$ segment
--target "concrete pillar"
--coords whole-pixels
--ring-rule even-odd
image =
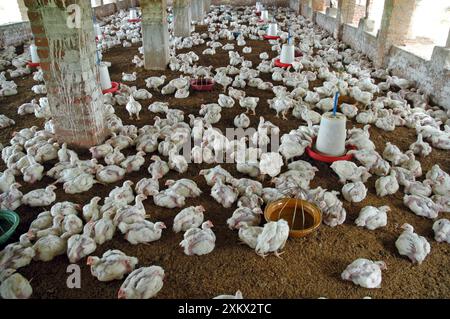
[[[107,131],[104,124],[103,99],[99,81],[98,69],[95,62],[96,48],[92,16],[93,12],[89,2],[84,0],[72,0],[70,7],[66,0],[39,1],[33,0],[25,0],[32,30],[38,50],[47,90],[49,103],[55,126],[57,139],[61,142],[65,142],[76,148],[86,148],[102,143],[107,135]]]
[[[408,38],[411,29],[413,16],[419,0],[385,0],[384,10],[380,29],[378,35],[377,55],[374,62],[377,67],[382,67],[386,65],[388,53],[391,47],[395,45],[403,45]]]
[[[450,48],[450,31],[449,29],[449,33],[447,38],[446,47],[449,48]]]
[[[191,0],[174,0],[173,10],[174,12],[174,35],[177,37],[186,37],[190,36],[191,32],[191,23],[192,19],[191,8]]]
[[[203,21],[204,15],[204,0],[192,0],[191,8],[192,12],[192,20],[198,22],[196,23],[200,23]]]
[[[203,14],[205,15],[209,13],[211,5],[211,0],[202,0],[203,2]]]
[[[142,29],[143,39],[144,55],[145,69],[150,70],[165,70],[167,67],[169,59],[169,35],[167,17],[167,0],[141,0],[142,18]]]
[[[290,9],[291,9],[297,13],[297,14],[300,13],[300,0],[290,0],[289,3],[289,5]]]

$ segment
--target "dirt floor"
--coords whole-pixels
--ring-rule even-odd
[[[172,233],[173,219],[180,209],[166,209],[155,206],[150,198],[144,202],[152,221],[163,221],[169,228],[163,232],[161,240],[145,245],[134,246],[128,243],[118,231],[114,239],[99,247],[94,254],[99,256],[109,249],[119,249],[139,259],[139,266],[159,265],[164,268],[166,274],[165,285],[156,298],[211,298],[219,294],[233,293],[240,288],[245,298],[358,298],[366,296],[374,298],[450,298],[450,244],[434,242],[432,227],[434,221],[416,216],[403,205],[401,190],[392,196],[380,198],[376,196],[373,177],[368,181],[369,194],[362,203],[354,204],[344,203],[348,213],[346,223],[334,228],[323,225],[311,236],[301,239],[288,239],[282,260],[272,256],[265,259],[257,256],[253,250],[238,243],[237,232],[228,230],[226,222],[235,208],[225,209],[209,196],[210,190],[202,177],[198,175],[200,169],[216,166],[192,164],[182,177],[193,179],[204,192],[204,196],[186,201],[186,206],[201,204],[206,208],[205,218],[212,220],[217,238],[215,251],[205,256],[186,256],[178,245],[184,235]],[[104,283],[97,281],[91,274],[85,258],[79,262],[82,272],[82,289],[70,289],[66,286],[68,259],[64,254],[49,262],[34,262],[18,271],[33,282],[33,298],[115,298],[122,281]],[[183,110],[187,114],[197,114],[201,104],[216,102],[223,88],[217,86],[213,92],[192,93],[189,98],[180,100],[153,92],[153,99],[144,102],[140,121],[130,121],[124,107],[116,107],[116,112],[126,124],[144,125],[153,123],[154,114],[147,110],[147,106],[154,101],[168,101],[171,107]],[[6,145],[13,131],[34,125],[41,126],[43,122],[30,115],[22,117],[17,116],[17,109],[22,103],[30,101],[34,96],[30,89],[36,83],[29,76],[16,81],[19,86],[19,95],[0,99],[0,112],[15,120],[17,125],[0,131],[0,142]],[[385,261],[388,267],[383,273],[383,281],[380,289],[366,289],[340,279],[340,275],[347,265],[357,258],[365,258]],[[399,227],[406,222],[412,224],[420,235],[425,236],[431,245],[431,253],[420,266],[412,264],[408,259],[399,255],[395,246],[395,240],[402,231]],[[112,62],[110,73],[113,81],[121,81],[122,72],[138,71],[138,81],[129,84],[145,88],[144,78],[162,73],[135,69],[131,62],[139,47],[115,48],[104,54],[104,60]],[[266,100],[273,97],[273,93],[250,88],[246,88],[247,96],[257,96],[261,98],[257,110],[258,116],[251,116],[252,126],[256,126],[260,115],[279,126],[282,133],[286,133],[304,123],[290,115],[288,122],[275,117],[275,112],[269,108]],[[372,231],[353,225],[360,209],[369,205],[377,206],[388,205],[393,209],[388,215],[388,226]],[[373,127],[369,130],[378,152],[382,152],[387,141],[391,141],[405,151],[416,138],[413,129],[397,128],[392,134]],[[321,186],[330,190],[340,190],[342,186],[328,165],[313,162],[305,155],[300,158],[309,161],[320,169],[310,187]],[[106,197],[109,191],[122,182],[106,187],[100,185],[85,194],[66,195],[60,186],[57,191],[57,201],[67,200],[84,205],[94,196]],[[434,149],[430,156],[421,160],[424,174],[437,162],[443,169],[450,171],[450,153]],[[27,231],[30,223],[44,208],[33,208],[22,206],[17,210],[21,217],[21,223],[12,241],[18,240],[19,235]],[[226,66],[228,62],[228,52],[219,49],[215,56],[200,56],[206,46],[200,46],[193,49],[200,57],[199,65]],[[258,55],[265,51],[274,57],[268,43],[263,41],[247,41],[254,51],[247,58],[253,61],[254,67],[260,62]],[[223,109],[221,121],[216,126],[221,129],[233,126],[233,118],[243,111],[237,103],[233,109]],[[152,154],[148,154],[146,163],[140,171],[127,175],[126,179],[136,182],[148,174],[147,169]],[[23,183],[23,193],[46,186],[54,181],[47,177],[32,187]],[[222,164],[234,177],[246,177],[236,171],[234,165]],[[180,174],[171,171],[161,182],[161,190],[166,179],[180,179]],[[164,72],[169,80],[180,75],[169,70]],[[270,81],[270,75],[262,75],[263,80]],[[441,214],[440,217],[450,218],[450,214]],[[349,127],[357,123],[348,122]],[[0,169],[6,169],[2,162]]]

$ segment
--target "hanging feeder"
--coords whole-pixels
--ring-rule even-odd
[[[31,61],[27,62],[27,66],[31,68],[36,68],[40,66],[40,59],[37,52],[37,47],[33,42],[29,47],[30,52],[31,56]]]
[[[288,68],[292,66],[292,64],[288,64],[284,63],[281,62],[280,58],[276,58],[278,59],[275,59],[274,65],[277,67],[284,68]]]
[[[192,81],[191,79],[190,85],[194,91],[212,91],[214,87],[215,83],[215,81],[211,79],[193,79]]]
[[[287,221],[290,229],[289,236],[295,238],[305,237],[317,230],[322,221],[322,215],[320,209],[313,203],[303,200],[295,198],[285,198],[269,203],[266,207],[264,214],[266,221],[270,222],[282,219]]]
[[[19,216],[15,212],[9,211],[0,211],[0,245],[5,244],[14,233],[18,226],[20,221]]]
[[[337,109],[339,97],[339,92],[335,93],[333,112],[329,112],[322,115],[317,139],[314,139],[312,145],[306,149],[308,155],[312,158],[319,161],[327,163],[332,163],[336,161],[343,160],[349,161],[353,158],[353,154],[348,153],[349,150],[356,149],[352,146],[346,145],[346,116],[337,112]]]
[[[120,84],[121,83],[115,82],[111,82],[111,88],[109,89],[102,90],[103,95],[104,94],[111,93],[115,93],[119,90]]]

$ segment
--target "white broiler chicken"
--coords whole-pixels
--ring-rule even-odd
[[[44,189],[39,189],[31,191],[23,196],[22,201],[23,204],[26,205],[33,207],[37,207],[48,206],[56,200],[56,195],[53,190],[57,189],[57,187],[53,185],[49,185]]]
[[[31,297],[33,291],[31,286],[28,280],[20,274],[16,273],[14,269],[7,269],[0,271],[0,295],[2,299],[27,299]]]
[[[248,116],[244,113],[240,113],[242,114],[238,115],[235,117],[233,122],[235,127],[244,129],[249,127],[250,125],[250,120]]]
[[[445,242],[450,244],[450,221],[447,219],[440,219],[433,223],[432,228],[434,232],[435,237],[434,237],[437,242]]]
[[[387,268],[385,263],[381,261],[374,262],[370,260],[362,258],[359,258],[354,261],[342,272],[341,277],[344,280],[348,280],[353,282],[354,284],[359,285],[365,288],[380,288],[382,280],[382,275],[381,271]]]
[[[154,195],[153,199],[154,203],[158,206],[172,209],[178,207],[183,207],[185,204],[186,197],[179,195],[175,192],[171,190],[166,190]]]
[[[388,176],[380,177],[380,178],[376,180],[375,184],[377,195],[377,196],[382,197],[388,195],[392,195],[396,193],[399,189],[399,185],[397,179],[397,175],[396,171],[392,170]]]
[[[283,159],[281,155],[279,153],[275,152],[270,152],[268,153],[263,153],[260,158],[259,167],[262,177],[263,179],[265,175],[268,175],[273,178],[280,174],[282,166],[283,166]]]
[[[199,196],[203,193],[202,192],[201,190],[193,180],[183,178],[176,181],[174,180],[167,180],[164,186],[168,186],[168,189],[172,191],[181,196],[188,198],[194,198]]]
[[[123,283],[118,292],[118,299],[149,299],[155,296],[162,289],[163,285],[164,275],[164,271],[162,267],[156,266],[151,266],[149,267],[143,267],[135,270],[128,275],[126,279]]]
[[[259,97],[243,97],[239,99],[239,103],[241,107],[246,109],[247,110],[246,112],[247,114],[250,109],[253,113],[253,115],[256,115],[256,108],[260,99]]]
[[[170,169],[167,163],[168,162],[163,161],[159,156],[155,155],[153,155],[150,159],[154,162],[153,163],[149,165],[148,172],[151,174],[152,178],[157,180],[161,178],[168,173]]]
[[[263,231],[263,227],[255,226],[250,226],[244,222],[240,224],[240,226],[238,234],[240,241],[245,244],[249,246],[250,248],[255,249],[257,244],[257,241],[259,236],[262,232]]]
[[[273,252],[278,258],[282,254],[281,250],[283,249],[285,245],[288,238],[290,229],[288,223],[283,219],[276,222],[270,222],[264,225],[263,229],[261,233],[257,239],[257,244],[255,248],[256,253],[260,256],[264,258],[268,255],[266,254]]]
[[[33,246],[35,253],[34,260],[46,261],[50,261],[56,256],[64,254],[66,251],[67,241],[57,236],[50,234],[39,239]]]
[[[67,254],[68,258],[71,263],[76,263],[81,259],[87,256],[95,251],[97,247],[95,240],[85,235],[76,234],[72,236],[68,239],[67,246]]]
[[[231,217],[227,221],[228,227],[232,230],[236,229],[240,229],[244,224],[248,226],[256,226],[260,224],[261,220],[261,211],[253,209],[246,207],[238,207],[233,213]]]
[[[388,142],[383,152],[383,158],[389,161],[394,165],[399,165],[408,160],[408,156],[406,154],[402,153],[400,149],[395,145],[391,144],[393,143]]]
[[[411,225],[406,223],[407,224],[403,224],[401,228],[404,229],[403,233],[399,236],[395,243],[396,246],[400,255],[406,256],[414,263],[421,264],[426,257],[431,251],[431,247],[426,238],[415,233],[414,234],[414,229]]]
[[[213,251],[215,244],[216,237],[211,229],[213,225],[211,221],[207,221],[202,224],[201,228],[192,228],[185,232],[183,241],[181,241],[180,246],[184,248],[184,253],[189,256],[194,255],[204,255],[209,253]]]
[[[101,197],[96,196],[91,199],[89,203],[84,206],[83,205],[82,213],[83,217],[86,222],[88,222],[92,220],[95,221],[99,219],[100,219],[101,215],[100,214],[100,205],[97,204],[101,201]]]
[[[162,230],[166,228],[165,224],[161,222],[152,223],[152,222],[146,220],[142,220],[131,224],[123,223],[119,224],[119,227],[123,234],[125,232],[125,239],[133,245],[155,241],[160,239],[162,234]]]
[[[0,253],[0,269],[6,269],[10,268],[13,269],[17,269],[29,265],[32,259],[35,255],[35,252],[33,248],[28,246],[31,245],[27,242],[25,245],[18,243],[13,243],[6,246]],[[28,238],[27,234],[24,238]]]
[[[419,133],[417,139],[417,141],[411,144],[409,148],[413,153],[422,157],[426,157],[427,156],[432,152],[432,148],[429,144],[429,143],[423,141],[423,137],[422,134]]]
[[[340,160],[333,163],[331,167],[333,170],[339,177],[340,183],[344,183],[348,180],[355,182],[366,182],[371,175],[368,171],[368,169],[362,166],[359,167],[355,164],[353,162]]]
[[[403,199],[403,203],[413,212],[417,215],[420,216],[432,219],[438,218],[438,214],[442,209],[441,205],[437,204],[431,199],[427,197],[419,195],[405,195]]]
[[[143,178],[136,184],[135,189],[136,193],[144,195],[148,197],[153,196],[159,193],[159,184],[157,180],[156,179],[148,178]]]
[[[219,179],[212,188],[211,191],[211,196],[220,204],[224,207],[226,208],[230,208],[237,199],[239,193],[234,187],[227,185],[224,184],[221,179]]]
[[[355,183],[348,183],[343,186],[342,190],[342,194],[345,199],[350,202],[358,203],[362,201],[366,198],[367,193],[367,189],[363,182],[357,182]]]
[[[355,220],[355,224],[360,227],[365,227],[370,230],[374,230],[378,228],[383,227],[387,225],[387,214],[391,209],[387,206],[378,207],[378,208],[371,206],[366,206],[361,210],[357,219]]]
[[[181,231],[185,232],[192,228],[197,228],[201,226],[204,220],[204,216],[205,208],[202,206],[190,207],[186,208],[179,212],[174,219],[173,230],[176,234]]]
[[[89,256],[87,259],[87,265],[89,265],[91,270],[91,274],[95,277],[100,281],[105,282],[115,280],[120,280],[128,273],[132,272],[135,268],[138,262],[137,258],[128,256],[124,253],[119,250],[107,250],[101,258],[93,256]]]
[[[134,99],[135,98],[131,95],[127,104],[126,105],[126,109],[129,114],[129,118],[132,119],[133,119],[133,115],[136,115],[136,119],[140,121],[139,114],[142,109],[142,105]]]

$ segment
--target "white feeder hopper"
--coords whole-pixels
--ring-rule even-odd
[[[291,64],[294,62],[295,58],[295,48],[293,44],[283,44],[280,57],[280,62],[284,64]]]
[[[263,9],[263,7],[261,3],[260,2],[256,2],[256,12],[258,12],[258,13],[262,11]]]
[[[346,116],[341,113],[337,113],[334,116],[332,112],[329,112],[322,115],[316,145],[316,150],[326,155],[333,156],[341,156],[346,153],[345,140],[346,142]]]
[[[31,62],[34,63],[40,63],[40,59],[37,52],[37,47],[34,43],[32,44],[31,44],[29,48],[31,56]]]
[[[102,90],[107,90],[112,88],[112,84],[110,78],[108,67],[108,66],[106,63],[102,62],[97,66],[99,67],[100,79],[101,86]]]
[[[261,13],[261,20],[265,21],[269,21],[269,15],[268,10],[262,10]]]
[[[278,27],[277,23],[273,22],[268,25],[267,34],[269,36],[278,36]]]
[[[138,19],[137,11],[136,8],[131,8],[130,11],[130,15],[129,19],[132,20]]]

